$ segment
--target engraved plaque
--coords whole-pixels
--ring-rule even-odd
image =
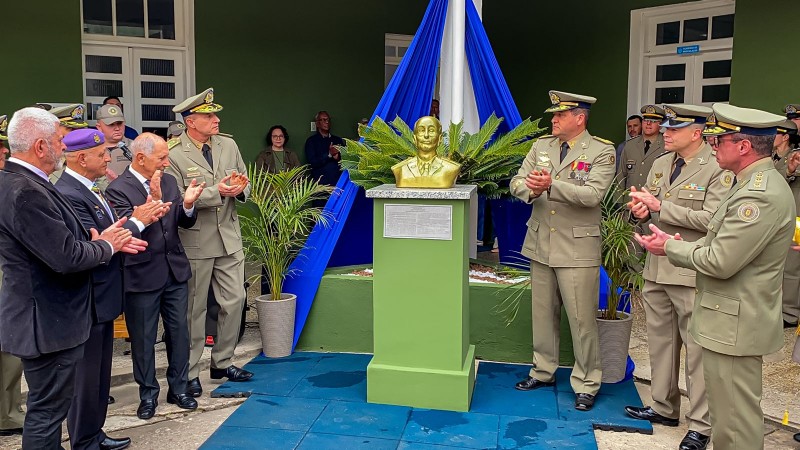
[[[422,205],[384,204],[384,226],[383,237],[390,238],[422,239],[441,240],[452,240],[452,205]]]

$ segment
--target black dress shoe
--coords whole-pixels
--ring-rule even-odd
[[[0,429],[0,436],[5,437],[16,435],[22,435],[23,432],[23,428],[12,428],[8,429]]]
[[[798,442],[800,442],[800,433],[797,433],[793,435],[794,440]]]
[[[210,378],[215,379],[228,378],[229,381],[236,382],[240,382],[249,380],[253,375],[253,373],[241,368],[236,367],[234,364],[225,369],[210,368]]]
[[[663,416],[654,411],[651,407],[642,407],[626,406],[625,411],[628,415],[636,419],[645,420],[655,424],[659,424],[672,427],[677,427],[679,424],[679,419],[674,419]]]
[[[103,441],[99,443],[99,448],[102,450],[121,450],[127,448],[131,443],[131,439],[127,437],[117,439],[113,438],[107,436]]]
[[[158,403],[154,398],[150,400],[142,400],[137,410],[137,417],[143,420],[147,420],[153,417]]]
[[[201,396],[203,391],[199,378],[195,378],[188,381],[187,389],[186,393],[192,397],[196,398]]]
[[[595,400],[595,396],[590,394],[584,393],[576,393],[575,409],[581,411],[587,411],[591,410],[594,404]]]
[[[797,322],[793,323],[789,322],[785,320],[783,320],[783,328],[785,329],[790,328],[794,328],[798,326]]]
[[[115,403],[115,399],[114,397],[109,395],[108,398],[108,402],[109,406],[110,404],[114,404]]]
[[[525,391],[533,390],[544,387],[551,387],[555,385],[555,381],[546,382],[538,380],[532,377],[528,376],[527,378],[515,384],[515,389]]]
[[[193,410],[197,409],[198,405],[197,401],[194,398],[187,394],[174,394],[168,391],[167,398],[167,403],[174,404],[182,409]]]
[[[681,442],[679,446],[679,450],[705,450],[708,445],[710,440],[710,436],[704,435],[696,431],[689,430]]]

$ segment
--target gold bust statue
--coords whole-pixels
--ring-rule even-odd
[[[395,176],[397,187],[432,188],[452,188],[460,172],[460,164],[438,156],[436,151],[442,136],[442,126],[437,118],[430,116],[423,116],[415,123],[413,131],[415,145],[417,149],[417,156],[405,160],[393,166],[392,170]]]

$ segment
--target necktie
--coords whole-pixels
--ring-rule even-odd
[[[144,184],[145,189],[148,194],[150,193],[150,180],[145,180],[143,184]]]
[[[776,153],[774,154],[773,155],[773,159],[774,161],[778,161],[782,159],[780,155]]]
[[[644,145],[645,143],[644,150],[644,154],[646,155],[649,150],[651,145],[651,141],[647,140],[645,140]]]
[[[732,189],[736,186],[737,182],[738,181],[736,177],[734,175],[733,180],[733,181],[731,185],[731,189]]]
[[[213,169],[213,161],[210,146],[206,145],[208,144],[203,144],[202,148],[202,152],[205,159],[208,163],[211,168]]]
[[[100,199],[102,204],[106,210],[106,211],[113,219],[113,216],[111,216],[111,212],[110,207],[103,194],[96,182],[91,186],[91,191],[97,195]]]
[[[670,177],[670,184],[672,184],[679,176],[681,172],[682,168],[685,164],[685,159],[678,157],[675,162],[675,167]]]
[[[560,162],[563,162],[569,150],[569,146],[567,142],[563,142],[561,145],[560,156]]]

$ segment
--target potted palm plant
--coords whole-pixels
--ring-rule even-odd
[[[263,352],[267,357],[283,357],[291,354],[294,330],[296,295],[283,292],[284,281],[291,272],[290,266],[305,245],[307,237],[317,222],[327,226],[332,219],[331,215],[315,205],[329,196],[334,191],[332,187],[320,184],[306,175],[305,166],[278,173],[270,173],[251,165],[248,170],[252,190],[240,216],[242,238],[247,261],[263,268],[271,293],[257,297],[256,302]],[[257,273],[253,278],[263,276]]]
[[[603,267],[609,279],[606,305],[598,310],[597,320],[603,377],[602,382],[613,383],[623,380],[625,376],[632,324],[632,315],[623,311],[630,303],[632,293],[641,291],[644,281],[639,268],[643,266],[644,254],[636,247],[634,239],[635,225],[629,221],[625,205],[626,193],[615,181],[606,193],[601,206],[602,214],[601,230],[602,242],[601,250]]]

